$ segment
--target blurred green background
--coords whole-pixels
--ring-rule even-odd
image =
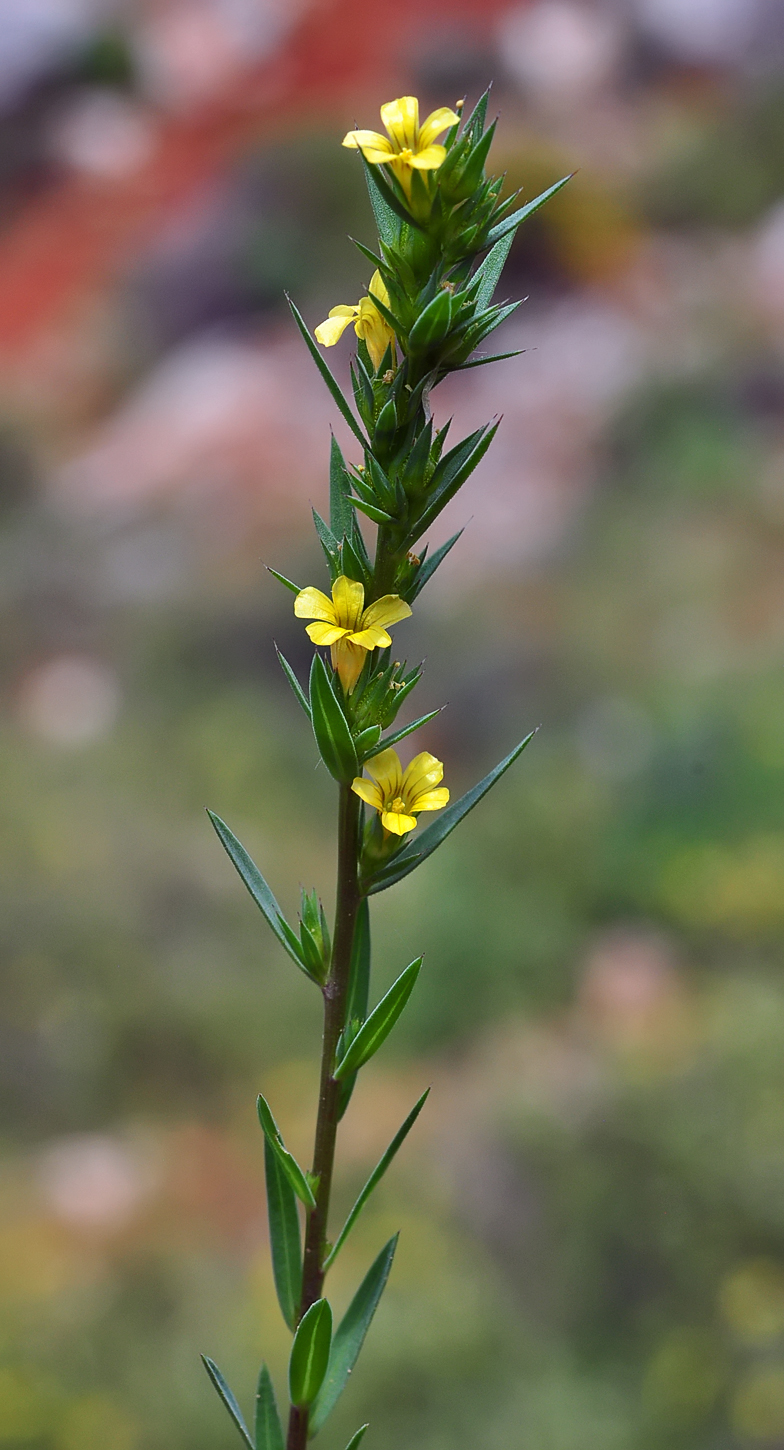
[[[205,805],[229,821],[293,913],[301,883],[332,899],[334,792],[275,661],[273,637],[302,675],[310,647],[267,563],[303,583],[325,584],[308,506],[325,507],[331,406],[280,302],[290,288],[312,324],[366,287],[366,266],[345,235],[373,240],[361,175],[338,141],[349,124],[374,125],[379,103],[412,90],[429,109],[494,81],[499,165],[528,196],[575,168],[576,179],[517,240],[504,290],[529,299],[499,341],[525,355],[445,384],[435,412],[463,431],[502,411],[499,439],[437,536],[467,530],[397,644],[427,669],[412,715],[449,701],[421,744],[442,756],[455,795],[480,776],[533,725],[542,727],[520,763],[425,869],[373,904],[375,991],[423,949],[426,969],[396,1039],[367,1071],[345,1120],[336,1219],[425,1085],[434,1085],[426,1111],[334,1271],[340,1307],[390,1231],[403,1229],[396,1267],[354,1380],[322,1439],[329,1450],[370,1419],[369,1447],[432,1450],[713,1450],[784,1446],[784,363],[784,25],[779,7],[759,0],[473,2],[370,14],[351,0],[298,6],[206,0],[150,4],[12,2],[0,22],[4,221],[0,235],[0,535],[3,973],[0,1072],[0,1445],[27,1450],[187,1450],[232,1444],[234,1434],[197,1361],[213,1354],[247,1406],[262,1354],[283,1384],[287,1346],[268,1267],[261,1141],[252,1105],[263,1088],[296,1152],[309,1155],[319,1033],[318,1000],[273,942],[211,834]],[[346,379],[350,335],[330,358]]]

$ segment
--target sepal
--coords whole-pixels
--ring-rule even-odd
[[[313,728],[320,755],[331,775],[340,782],[349,783],[358,774],[359,764],[351,730],[321,657],[316,653],[311,667],[309,692]]]

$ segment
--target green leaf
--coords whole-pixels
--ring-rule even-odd
[[[374,522],[378,525],[383,525],[394,522],[391,515],[374,505],[353,496],[351,502],[352,506],[368,516]]]
[[[481,279],[476,292],[476,309],[485,308],[491,301],[513,243],[515,234],[513,230],[497,242],[477,269],[472,280],[475,284],[477,279]]]
[[[476,785],[459,799],[439,813],[438,819],[425,829],[421,835],[375,874],[367,888],[368,894],[375,894],[396,883],[421,864],[446,838],[500,778],[519,756],[536,734],[535,729],[503,760]]]
[[[272,892],[251,857],[219,816],[208,809],[208,815],[224,848],[249,892],[260,909],[277,939],[298,967],[309,976],[303,962],[294,945],[296,938],[284,917]]]
[[[250,1450],[255,1450],[254,1444],[236,1400],[233,1394],[217,1366],[209,1357],[202,1355],[201,1359],[214,1386],[246,1444]]]
[[[284,1320],[291,1330],[295,1330],[301,1295],[302,1281],[302,1253],[296,1195],[287,1176],[284,1172],[277,1155],[265,1135],[265,1169],[271,1254],[276,1291]]]
[[[309,689],[313,728],[320,755],[331,775],[338,781],[350,783],[358,773],[359,767],[356,750],[349,726],[320,656],[315,654],[311,668]]]
[[[266,1364],[262,1364],[257,1387],[255,1411],[255,1450],[284,1450],[284,1437],[271,1378]]]
[[[365,1184],[352,1208],[340,1233],[324,1264],[325,1271],[331,1266],[369,1197],[387,1170],[416,1120],[429,1094],[429,1087],[421,1096],[395,1136]]]
[[[346,1022],[357,1027],[363,1023],[367,1015],[371,960],[370,919],[367,899],[363,897],[360,903],[355,924],[350,967]],[[349,1074],[342,1080],[338,1106],[338,1119],[342,1120],[352,1096],[357,1076],[355,1072]]]
[[[341,562],[339,550],[339,543],[326,523],[316,510],[311,508],[314,525],[328,565],[332,582],[336,579],[341,572]]]
[[[444,707],[440,707],[421,717],[389,736],[381,740],[370,750],[365,753],[365,760],[370,759],[384,750],[395,745],[401,740],[421,727],[436,717]]]
[[[411,327],[408,340],[410,351],[425,351],[443,341],[449,331],[453,310],[451,294],[446,290],[439,290]]]
[[[310,1417],[310,1433],[315,1434],[323,1425],[342,1392],[355,1364],[389,1275],[398,1239],[396,1234],[385,1246],[374,1262],[356,1293],[334,1336],[326,1375],[317,1399],[313,1406]]]
[[[473,143],[482,135],[484,128],[491,87],[489,85],[483,94],[482,94],[470,115],[463,125],[463,134],[471,137]]]
[[[407,591],[407,602],[411,603],[420,593],[462,534],[463,528],[453,536],[424,560],[417,574],[412,588]]]
[[[355,737],[355,743],[358,753],[368,758],[370,754],[374,753],[381,735],[381,726],[377,724],[366,727]]]
[[[347,1450],[357,1450],[363,1438],[366,1431],[369,1427],[369,1424],[365,1424],[358,1430],[352,1438],[347,1447]]]
[[[349,236],[349,239],[361,253],[383,276],[385,272],[389,275],[389,269],[384,259],[356,238]]]
[[[297,1329],[292,1346],[289,1364],[289,1385],[292,1404],[298,1406],[311,1404],[321,1388],[328,1366],[332,1336],[332,1312],[328,1301],[322,1298],[313,1303],[303,1317]]]
[[[280,1132],[270,1109],[263,1095],[259,1094],[257,1100],[257,1109],[260,1123],[264,1132],[266,1140],[276,1157],[281,1168],[294,1192],[307,1209],[316,1208],[316,1202],[309,1180],[292,1155],[285,1147]]]
[[[330,460],[330,531],[337,541],[351,529],[350,488],[349,476],[340,447],[334,435],[332,434]]]
[[[388,246],[394,246],[400,236],[400,229],[398,225],[393,233],[391,229],[393,225],[392,216],[398,218],[406,225],[422,231],[422,226],[395,191],[380,166],[372,166],[362,155],[371,202],[381,241]],[[383,226],[380,221],[377,201],[383,204]]]
[[[364,1022],[367,1014],[371,952],[369,910],[367,899],[363,898],[360,904],[355,925],[350,970],[346,1019]]]
[[[499,361],[509,359],[524,354],[528,349],[518,349],[513,351],[501,354],[497,354],[484,357],[480,357],[459,365],[454,371],[467,370]]]
[[[486,241],[489,246],[493,246],[533,214],[552,197],[560,191],[572,177],[575,173],[570,173],[531,201],[492,228],[488,234]]]
[[[366,183],[379,237],[388,245],[393,245],[397,240],[399,234],[398,207],[392,206],[379,185],[375,167],[370,166],[361,152]]]
[[[368,1061],[381,1046],[400,1016],[413,990],[422,962],[420,956],[404,970],[367,1019],[331,1075],[338,1081],[348,1073],[356,1071]]]
[[[341,414],[363,447],[369,447],[367,441],[331,371],[319,352],[318,348],[296,306],[290,297],[285,294],[295,320],[321,375]]]
[[[287,589],[296,594],[300,593],[300,586],[292,582],[288,578],[277,571],[270,566],[266,566],[268,572],[287,588]]]
[[[411,542],[422,535],[431,525],[446,505],[456,494],[477,466],[491,445],[500,424],[500,420],[487,427],[487,430],[460,467],[450,469],[448,479],[441,483],[430,503],[416,523],[415,529],[409,537]]]
[[[308,719],[312,724],[312,717],[309,702],[293,670],[276,645],[275,647],[278,660],[295,696]]]

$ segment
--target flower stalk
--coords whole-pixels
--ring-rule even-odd
[[[384,1045],[416,985],[422,958],[411,963],[370,1011],[370,898],[420,867],[510,767],[531,739],[530,733],[485,778],[455,802],[443,782],[444,764],[424,749],[404,766],[394,746],[435,719],[437,710],[396,729],[396,718],[423,671],[392,657],[393,629],[406,624],[418,597],[461,535],[432,551],[420,540],[484,457],[498,426],[496,421],[447,446],[449,423],[437,426],[431,406],[432,392],[451,371],[494,361],[476,350],[518,305],[492,301],[516,228],[569,179],[513,211],[516,198],[501,199],[502,179],[485,173],[494,126],[486,127],[487,93],[466,121],[444,106],[420,124],[417,99],[405,96],[380,108],[386,133],[352,130],[342,144],[360,152],[379,234],[377,253],[360,246],[374,269],[366,296],[354,306],[338,305],[312,337],[294,304],[291,310],[327,387],[362,448],[362,463],[350,466],[332,439],[328,521],[313,513],[331,592],[277,578],[295,594],[294,609],[315,648],[307,691],[281,654],[279,662],[311,725],[319,757],[338,785],[336,907],[331,931],[317,894],[303,891],[299,933],[289,925],[262,873],[224,822],[211,816],[221,843],[279,943],[324,998],[321,1067],[312,1164],[305,1172],[287,1150],[270,1106],[260,1097],[273,1268],[280,1309],[293,1335],[286,1437],[267,1366],[260,1369],[253,1434],[213,1360],[204,1362],[248,1450],[302,1450],[323,1425],[345,1387],[386,1284],[395,1252],[396,1236],[379,1251],[336,1331],[325,1289],[326,1274],[364,1205],[410,1131],[425,1101],[420,1098],[378,1164],[333,1245],[329,1244],[329,1213],[339,1127],[363,1065]],[[351,321],[358,341],[351,367],[353,410],[332,375],[320,349],[336,346]],[[357,515],[378,528],[372,559]],[[356,1450],[367,1426],[354,1435],[347,1450]],[[425,829],[417,824],[420,813],[434,813]]]

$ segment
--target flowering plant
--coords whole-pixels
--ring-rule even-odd
[[[336,306],[312,337],[294,304],[291,311],[334,401],[362,448],[362,465],[348,465],[333,437],[330,469],[329,522],[313,513],[331,584],[331,595],[273,574],[295,594],[294,608],[315,647],[307,691],[281,654],[281,667],[312,727],[319,756],[338,785],[337,899],[332,932],[316,892],[303,892],[298,932],[286,921],[266,880],[226,824],[211,812],[212,822],[232,862],[282,947],[323,995],[324,1019],[320,1085],[312,1166],[305,1171],[287,1150],[268,1102],[259,1095],[258,1112],[263,1132],[271,1250],[279,1306],[293,1336],[289,1368],[289,1413],[285,1440],[269,1370],[261,1366],[252,1434],[217,1365],[205,1358],[206,1369],[249,1450],[302,1450],[328,1418],[353,1369],[391,1269],[397,1237],[380,1250],[337,1328],[324,1290],[325,1278],[367,1200],[415,1122],[428,1093],[417,1101],[365,1185],[334,1242],[328,1240],[328,1218],[338,1129],[362,1067],[381,1047],[406,1005],[420,971],[421,957],[408,965],[379,1003],[369,1011],[370,943],[369,898],[399,882],[429,857],[519,756],[533,735],[527,735],[488,776],[452,803],[439,759],[421,750],[404,769],[394,747],[434,718],[436,710],[396,729],[391,728],[422,672],[392,659],[390,628],[405,621],[419,595],[459,538],[459,533],[433,552],[415,547],[480,462],[496,433],[497,421],[446,447],[449,423],[436,428],[430,406],[431,392],[448,373],[496,361],[475,351],[520,304],[491,301],[518,227],[565,184],[565,177],[533,200],[513,210],[516,197],[501,199],[503,177],[486,176],[485,167],[496,124],[486,127],[487,92],[464,123],[458,109],[440,108],[420,125],[417,99],[403,97],[380,108],[386,135],[366,130],[350,131],[342,144],[360,152],[378,232],[378,254],[356,243],[374,269],[368,292],[357,304]],[[352,320],[359,343],[351,367],[354,413],[318,349],[335,345]],[[358,511],[378,527],[372,559],[357,520]],[[434,821],[413,837],[421,812],[438,812]],[[355,1450],[368,1426],[361,1427],[347,1449]]]

